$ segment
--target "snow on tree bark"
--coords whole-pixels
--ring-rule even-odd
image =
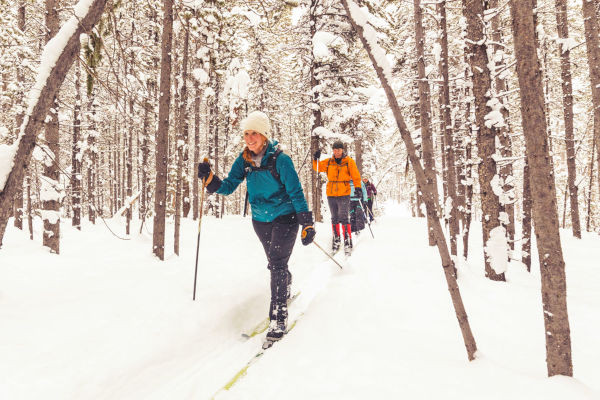
[[[424,163],[424,168],[427,179],[427,184],[434,190],[434,194],[437,199],[437,183],[431,122],[431,108],[430,89],[425,70],[425,39],[422,20],[421,0],[414,0],[415,38],[417,62],[420,117],[420,124],[422,143],[422,156]],[[428,217],[429,246],[435,246],[436,242],[432,227],[433,221]],[[432,216],[432,212],[428,211],[427,214]],[[439,213],[438,209],[435,214]],[[426,204],[426,207],[430,206]]]
[[[22,185],[24,173],[29,161],[37,140],[36,136],[42,127],[53,100],[63,81],[69,68],[78,54],[80,45],[79,38],[81,34],[90,30],[99,19],[105,7],[106,0],[80,0],[75,7],[75,15],[70,18],[51,42],[45,46],[37,76],[36,83],[30,93],[27,113],[21,128],[19,137],[12,147],[8,156],[12,160],[12,165],[6,177],[0,175],[0,239],[1,243],[12,208],[13,197],[19,185]]]
[[[578,197],[578,188],[576,182],[576,168],[575,151],[574,128],[574,119],[570,54],[570,50],[566,43],[558,46],[561,68],[561,83],[563,95],[563,110],[564,118],[568,176],[568,187],[570,202],[570,212],[573,235],[577,238],[581,238],[581,232]],[[567,4],[566,0],[555,0],[557,28],[559,38],[566,41],[569,37],[569,32],[567,14]]]
[[[156,134],[156,173],[155,196],[154,211],[155,209],[153,232],[153,252],[160,260],[164,260],[165,229],[166,217],[167,187],[168,159],[168,144],[169,116],[171,93],[171,58],[173,27],[173,0],[164,0],[164,6],[163,27],[161,43],[161,70],[159,90],[159,105],[158,128]]]
[[[541,273],[543,312],[545,331],[548,376],[561,375],[572,376],[573,372],[571,357],[571,341],[566,299],[566,284],[565,267],[559,230],[559,223],[556,199],[556,193],[546,131],[546,124],[540,65],[537,54],[532,3],[528,1],[511,1],[510,6],[511,10],[514,44],[517,63],[517,72],[520,90],[523,130],[525,138],[527,160],[529,164],[533,215]]]
[[[355,3],[350,0],[342,0],[342,3],[351,23],[356,31],[371,61],[384,90],[402,138],[405,144],[411,164],[417,180],[424,193],[424,202],[429,203],[428,212],[432,212],[433,229],[446,280],[463,338],[469,360],[474,360],[477,349],[456,279],[453,273],[454,263],[449,253],[447,244],[437,211],[439,207],[437,198],[433,189],[429,185],[414,143],[410,133],[402,115],[399,104],[391,86],[391,72],[384,53],[377,43],[375,33],[367,23],[367,18]]]
[[[592,96],[594,124],[594,138],[596,142],[597,156],[597,167],[600,178],[600,146],[597,144],[600,143],[600,35],[600,27],[598,14],[596,12],[595,5],[592,1],[586,0],[582,0],[582,8],[584,20],[585,33],[588,62]],[[598,188],[600,196],[600,179],[598,179]]]
[[[475,116],[477,128],[477,143],[479,162],[478,168],[482,218],[482,225],[483,243],[487,243],[490,237],[490,232],[500,224],[500,205],[499,198],[494,192],[492,185],[492,180],[497,173],[496,165],[493,156],[496,152],[496,136],[497,128],[486,121],[488,115],[492,110],[489,105],[491,89],[491,79],[488,65],[487,46],[484,34],[484,7],[483,0],[463,0],[463,13],[467,22],[467,35],[466,39],[468,59],[471,66],[475,111]],[[491,254],[484,254],[485,275],[492,280],[505,281],[504,274],[497,274],[491,266]]]
[[[442,130],[444,138],[444,149],[443,156],[446,161],[446,171],[448,196],[450,200],[450,217],[449,221],[450,233],[450,242],[451,254],[456,256],[458,251],[457,246],[457,237],[459,233],[458,218],[458,210],[459,202],[457,193],[455,159],[455,147],[452,126],[449,77],[449,58],[447,26],[446,0],[442,0],[437,5],[437,9],[441,33],[440,42],[441,51],[440,55],[439,68],[443,79],[441,91],[442,113]]]

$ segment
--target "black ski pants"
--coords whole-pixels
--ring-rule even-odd
[[[350,196],[327,196],[329,206],[331,213],[331,219],[333,225],[340,223],[344,225],[349,224],[349,217]]]
[[[299,228],[296,214],[288,214],[277,218],[272,222],[266,222],[252,221],[254,229],[264,248],[268,261],[268,268],[271,273],[271,299],[269,315],[271,320],[276,320],[279,322],[286,322],[288,313],[287,309],[288,285],[291,285],[291,274],[288,269],[288,262],[294,246]]]

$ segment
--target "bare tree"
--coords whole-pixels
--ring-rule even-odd
[[[160,260],[164,260],[165,227],[166,217],[167,184],[168,150],[169,116],[171,93],[171,57],[173,26],[173,0],[164,0],[163,29],[161,43],[161,67],[158,127],[156,135],[156,177],[154,210],[155,208],[153,235],[153,252]]]
[[[95,0],[90,4],[86,14],[71,17],[76,28],[70,31],[64,26],[65,32],[69,32],[68,39],[62,51],[58,52],[56,47],[44,56],[50,57],[56,54],[56,59],[45,80],[40,79],[32,90],[38,92],[39,96],[29,106],[28,112],[21,127],[21,131],[14,157],[14,164],[4,185],[0,184],[0,238],[1,244],[8,220],[12,212],[12,201],[18,187],[22,185],[24,172],[29,162],[33,149],[36,144],[36,136],[42,127],[47,113],[51,106],[52,102],[62,83],[68,70],[79,53],[80,44],[79,39],[81,34],[89,31],[100,18],[107,0]]]
[[[569,32],[567,14],[567,4],[566,0],[555,0],[557,28],[559,38],[563,40],[558,48],[561,64],[561,81],[563,96],[563,109],[565,129],[565,135],[567,159],[568,181],[568,189],[570,196],[570,205],[572,230],[575,237],[581,238],[581,233],[578,198],[578,188],[576,182],[576,163],[575,156],[574,123],[572,85],[570,61],[570,49],[568,43],[566,42],[569,37]]]
[[[436,241],[448,287],[461,331],[469,360],[474,360],[477,347],[468,320],[454,273],[454,263],[449,253],[447,244],[437,211],[439,207],[438,200],[433,189],[429,185],[414,143],[405,122],[398,102],[386,74],[374,55],[373,46],[365,36],[363,25],[359,25],[350,12],[348,0],[342,0],[342,3],[351,23],[358,35],[371,61],[385,92],[402,138],[405,144],[417,181],[423,190],[424,200],[428,204],[427,208],[433,223],[433,230],[435,234]],[[357,8],[356,3],[351,3],[355,12]]]
[[[425,53],[424,49],[425,43],[425,38],[423,28],[421,2],[420,0],[414,0],[415,38],[417,61],[418,81],[420,116],[420,126],[422,142],[422,156],[424,163],[425,172],[427,179],[427,183],[434,191],[434,195],[438,197],[437,188],[437,182],[434,157],[434,149],[431,124],[431,110],[430,89],[425,70]],[[428,217],[428,225],[429,245],[433,246],[436,244],[432,226],[433,222]],[[428,210],[428,216],[433,214]],[[436,210],[437,215],[440,210]],[[426,207],[430,205],[426,203]]]
[[[188,131],[189,127],[188,120],[187,101],[188,97],[187,92],[188,67],[189,49],[190,23],[191,13],[184,12],[185,23],[184,32],[182,69],[181,76],[181,90],[179,102],[179,118],[177,124],[178,129],[177,134],[178,139],[177,146],[177,176],[175,200],[175,215],[174,250],[175,254],[179,255],[179,246],[180,228],[182,209],[182,199],[183,201],[183,213],[186,217],[190,210],[189,191],[189,186],[187,166],[188,162]]]
[[[598,22],[598,17],[594,3],[588,0],[582,0],[582,8],[584,20],[587,53],[589,69],[590,81],[591,85],[594,121],[594,139],[596,142],[598,169],[600,174],[600,146],[597,145],[600,143],[600,39],[599,34],[600,25]],[[600,195],[600,179],[598,179],[599,193]]]
[[[441,51],[439,64],[439,68],[443,79],[441,91],[442,118],[442,130],[444,138],[444,150],[442,155],[446,161],[446,175],[448,196],[451,203],[449,224],[450,232],[450,246],[452,255],[457,255],[457,237],[459,233],[458,218],[458,208],[460,204],[457,193],[455,161],[455,148],[452,126],[450,97],[448,39],[447,25],[446,0],[441,0],[437,5],[437,9],[441,33],[440,38],[440,43]]]
[[[47,147],[45,151],[44,169],[42,181],[42,206],[43,212],[42,217],[44,226],[43,239],[43,245],[49,247],[50,251],[58,254],[60,251],[60,203],[59,180],[60,176],[59,167],[59,160],[60,152],[59,141],[58,102],[55,96],[45,127],[45,140]],[[59,20],[58,9],[59,5],[56,0],[45,0],[46,22],[46,44],[55,36],[59,29]]]
[[[79,142],[81,138],[81,93],[80,82],[81,78],[80,61],[77,61],[75,80],[75,101],[73,117],[73,130],[71,154],[71,165],[72,169],[70,182],[71,186],[71,200],[73,212],[72,225],[81,231],[81,194],[82,189],[81,180],[81,151]]]
[[[496,153],[496,128],[485,120],[491,109],[488,104],[491,87],[490,71],[488,67],[487,45],[484,33],[484,7],[483,0],[463,0],[463,12],[467,22],[467,45],[468,57],[471,69],[475,102],[475,115],[477,127],[477,139],[478,155],[480,160],[478,168],[482,217],[483,246],[487,246],[493,230],[502,228],[499,218],[500,214],[500,205],[498,196],[493,192],[492,181],[497,173],[496,164],[492,156]],[[486,276],[492,280],[505,281],[504,273],[495,271],[486,251],[484,255],[485,269]]]
[[[533,217],[541,272],[543,315],[544,315],[548,376],[561,375],[572,376],[573,372],[571,357],[570,331],[566,300],[566,286],[565,267],[559,230],[559,221],[556,200],[556,193],[552,167],[549,153],[541,72],[536,47],[533,7],[530,1],[514,1],[510,2],[514,43],[517,65],[517,72],[520,90],[523,130],[525,139],[527,160],[529,165]]]
[[[24,205],[23,198],[23,184],[17,190],[15,195],[14,212],[14,226],[22,230],[23,222],[22,220],[23,216],[23,209]],[[25,32],[26,13],[25,2],[22,0],[19,2],[18,15],[18,27],[21,32]],[[19,97],[18,101],[23,102],[24,98],[24,94],[21,88],[23,87],[25,79],[24,76],[24,68],[21,62],[17,67],[17,79],[19,86]],[[16,115],[16,126],[20,127],[23,121],[24,115],[22,111]]]

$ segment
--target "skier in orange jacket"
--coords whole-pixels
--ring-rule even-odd
[[[321,151],[317,150],[313,156],[313,169],[318,172],[326,172],[328,181],[326,192],[331,213],[333,237],[332,246],[332,251],[335,252],[340,248],[341,241],[339,224],[341,224],[344,238],[344,247],[346,254],[350,254],[352,247],[351,227],[349,220],[350,193],[351,193],[350,181],[353,181],[355,187],[361,187],[361,177],[354,160],[345,154],[343,142],[338,140],[333,143],[333,157],[319,161]]]

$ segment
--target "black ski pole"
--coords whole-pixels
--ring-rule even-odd
[[[374,235],[372,230],[371,227],[369,220],[365,212],[365,210],[363,206],[363,202],[360,198],[359,200],[359,204],[363,213],[363,217],[364,216],[369,228],[371,234],[374,239]]]
[[[196,257],[195,268],[194,282],[193,291],[193,301],[195,301],[196,292],[197,274],[198,267],[199,249],[201,234],[201,226],[203,211],[203,206],[205,190],[205,184],[206,178],[202,178],[202,189],[200,203],[200,208],[198,228]],[[202,161],[208,162],[207,157]]]

